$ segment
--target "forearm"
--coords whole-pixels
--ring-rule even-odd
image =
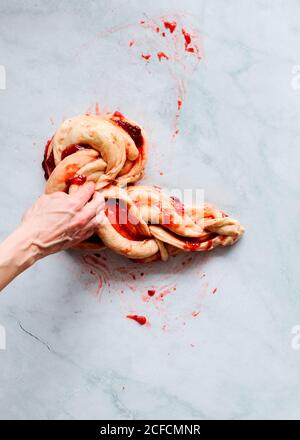
[[[30,235],[21,227],[19,227],[0,244],[0,291],[18,275],[32,265],[39,257],[37,248],[32,242]]]
[[[103,196],[98,193],[94,193],[96,185],[92,182],[85,182],[72,196],[61,192],[41,196],[23,217],[22,221],[15,231],[0,244],[0,291],[18,275],[32,265],[39,259],[56,252],[67,249],[89,238],[99,226],[97,215],[100,209],[104,209],[105,203]]]

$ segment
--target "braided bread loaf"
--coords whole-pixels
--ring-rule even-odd
[[[129,258],[145,262],[159,260],[166,261],[170,255],[175,255],[182,252],[210,250],[218,246],[227,246],[233,244],[240,238],[244,231],[242,226],[222,212],[207,205],[201,207],[193,206],[184,206],[178,199],[166,195],[157,187],[131,185],[125,188],[125,184],[137,182],[143,175],[147,152],[147,141],[143,128],[117,112],[105,116],[87,115],[75,117],[64,122],[46,147],[43,165],[47,180],[46,193],[60,191],[73,192],[87,180],[93,180],[96,184],[96,190],[101,190],[106,202],[106,209],[99,214],[100,223],[96,234],[89,240],[83,242],[78,246],[80,249],[98,251],[106,247]]]

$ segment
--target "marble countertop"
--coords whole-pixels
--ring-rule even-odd
[[[165,0],[123,1],[26,1],[2,0],[0,7],[0,60],[2,79],[0,94],[0,117],[1,203],[0,232],[2,239],[15,227],[24,211],[43,190],[44,182],[40,164],[45,143],[63,119],[93,109],[97,101],[102,110],[119,110],[139,121],[149,133],[150,153],[144,182],[173,189],[204,188],[206,199],[241,221],[247,233],[236,246],[203,255],[190,254],[173,259],[166,264],[138,265],[107,251],[95,260],[74,252],[55,255],[41,261],[13,282],[0,296],[0,391],[0,419],[190,419],[299,418],[300,414],[300,314],[298,241],[300,112],[300,11],[298,1],[243,0],[220,1],[185,0],[183,10],[178,10],[178,2]],[[193,54],[179,54],[176,60],[157,59],[157,51],[173,51],[170,32],[164,38],[152,28],[163,17],[173,19],[199,36],[201,61]],[[141,326],[125,317],[129,312],[146,315],[151,325]],[[154,288],[162,297],[147,298],[148,288]],[[177,99],[183,100],[181,110],[177,109]],[[147,62],[141,54],[152,54]]]

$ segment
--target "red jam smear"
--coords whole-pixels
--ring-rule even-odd
[[[87,180],[86,176],[82,175],[76,175],[67,182],[69,187],[70,186],[74,184],[75,185],[79,185],[77,186],[83,185],[86,181]]]
[[[80,150],[84,149],[88,149],[92,148],[88,145],[86,144],[72,144],[64,149],[61,154],[61,160],[65,159],[68,156],[75,153]]]
[[[185,243],[184,246],[185,250],[192,252],[193,252],[197,251],[203,242],[202,242],[197,238],[187,238],[189,239],[185,239]],[[211,247],[213,243],[212,240],[208,240],[206,243],[206,250],[209,250]]]
[[[184,244],[184,248],[188,251],[194,252],[198,250],[201,244],[200,240],[196,238],[189,238],[191,239],[186,239]]]
[[[149,54],[142,54],[141,57],[148,61],[151,57],[151,55]]]
[[[48,154],[49,150],[52,139],[51,139],[47,141],[44,152],[44,157],[42,163],[42,167],[44,171],[44,175],[46,180],[47,180],[52,172],[55,168],[54,154],[53,151],[53,149],[49,155]]]
[[[52,139],[48,140],[46,146],[45,145],[44,158],[42,163],[42,167],[44,171],[44,175],[46,180],[48,179],[50,175],[56,167],[54,159],[54,156],[53,149],[49,155],[49,151],[50,145],[52,141],[53,137]],[[62,160],[66,157],[77,152],[78,151],[84,149],[88,149],[92,148],[88,145],[84,144],[72,144],[64,149],[61,155]]]
[[[185,49],[188,50],[189,43],[190,45],[191,43],[191,36],[183,27],[182,29],[182,33],[184,37],[185,43]]]
[[[140,149],[143,145],[143,138],[141,130],[141,128],[137,126],[131,124],[123,119],[125,117],[119,117],[117,116],[114,120],[117,124],[127,132],[134,142],[137,148]],[[116,113],[115,111],[114,115],[114,117]]]
[[[128,210],[127,204],[123,201],[118,199],[107,199],[106,204],[105,213],[114,228],[118,233],[124,237],[129,240],[138,241],[145,239],[142,233],[138,224],[136,224],[136,219],[132,216]]]
[[[141,325],[145,325],[147,321],[146,317],[145,316],[133,315],[127,315],[127,318],[135,321]]]
[[[162,58],[164,58],[168,60],[170,58],[163,52],[159,52],[158,51],[157,56],[159,60],[160,62]]]
[[[172,33],[175,31],[177,24],[174,20],[174,22],[167,21],[162,22],[164,23],[165,28],[169,30],[171,34]]]

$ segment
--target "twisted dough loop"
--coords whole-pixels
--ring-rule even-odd
[[[49,177],[46,186],[46,193],[51,193],[55,191],[74,191],[81,182],[75,177],[82,176],[87,180],[93,180],[96,184],[96,189],[100,190],[110,184],[123,185],[135,182],[143,176],[147,152],[147,142],[144,130],[133,121],[127,119],[119,113],[115,112],[114,114],[108,114],[104,117],[88,114],[65,120],[53,137],[45,153],[44,166],[46,177]]]
[[[45,154],[44,165],[45,173],[49,177],[46,186],[46,193],[57,191],[75,192],[85,180],[93,180],[96,184],[96,189],[101,191],[106,201],[106,209],[99,214],[100,224],[96,234],[92,239],[81,243],[78,247],[85,250],[99,251],[106,247],[129,258],[145,262],[159,260],[166,261],[170,255],[175,255],[182,252],[199,251],[207,251],[219,246],[233,245],[244,234],[244,229],[237,221],[230,218],[221,211],[206,205],[202,207],[184,206],[178,199],[165,195],[158,187],[140,186],[129,186],[125,190],[124,185],[138,181],[143,175],[147,152],[147,140],[143,129],[133,121],[127,119],[118,112],[104,116],[86,115],[65,120],[48,145]]]

